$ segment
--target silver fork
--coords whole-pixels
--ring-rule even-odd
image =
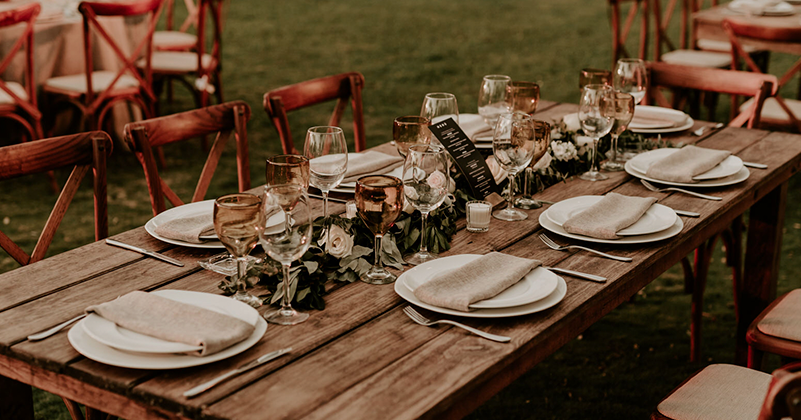
[[[644,179],[640,179],[640,182],[649,190],[655,192],[660,192],[673,191],[680,192],[709,200],[720,201],[722,200],[722,198],[714,196],[699,193],[679,188],[671,187],[661,188],[657,187]]]
[[[409,305],[402,310],[412,321],[418,324],[426,326],[432,326],[438,324],[447,324],[462,328],[477,335],[487,339],[499,342],[507,342],[511,341],[511,337],[502,336],[484,332],[479,330],[457,322],[448,320],[439,320],[433,321],[426,318]]]
[[[602,256],[608,258],[619,261],[626,262],[631,262],[633,258],[627,257],[623,257],[611,255],[606,253],[589,248],[581,246],[575,245],[560,245],[555,242],[550,238],[543,234],[540,234],[539,237],[543,243],[544,243],[550,248],[559,251],[563,251],[571,249],[579,249],[594,253]]]

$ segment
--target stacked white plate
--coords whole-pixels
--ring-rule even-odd
[[[534,313],[550,308],[560,302],[566,294],[567,289],[565,280],[548,270],[540,267],[532,271],[517,283],[494,297],[470,305],[472,311],[466,312],[436,306],[422,302],[414,294],[414,290],[421,285],[433,278],[436,274],[455,269],[481,256],[479,255],[463,254],[440,258],[417,266],[407,271],[398,277],[394,287],[397,294],[410,303],[429,310],[450,315],[480,318],[492,318],[516,316]]]
[[[626,172],[636,177],[662,184],[685,187],[720,187],[735,184],[746,180],[750,174],[749,170],[744,166],[742,161],[739,157],[731,155],[714,168],[709,171],[694,177],[697,182],[691,183],[681,183],[661,180],[649,177],[646,174],[649,167],[657,161],[671,155],[680,149],[674,148],[664,148],[649,151],[638,155],[626,162],[625,167]]]
[[[691,128],[695,121],[688,115],[681,111],[662,107],[642,105],[637,105],[631,122],[628,128],[632,131],[638,133],[654,134],[659,133],[667,133],[683,131]]]
[[[71,328],[68,334],[69,341],[76,350],[87,358],[103,363],[115,366],[139,369],[174,369],[201,365],[225,359],[240,353],[255,345],[265,333],[268,324],[255,309],[246,304],[224,296],[206,293],[181,290],[161,290],[150,293],[180,302],[198,306],[241,319],[255,326],[253,333],[243,341],[216,353],[202,357],[181,354],[199,350],[199,347],[165,340],[137,333],[121,327],[95,314],[91,314]]]
[[[563,236],[588,242],[618,244],[636,244],[654,242],[666,239],[676,235],[683,229],[683,223],[672,209],[660,204],[653,204],[636,223],[618,232],[620,239],[605,239],[595,238],[578,234],[568,233],[562,226],[567,220],[601,200],[603,196],[579,196],[556,203],[540,214],[539,221],[543,228]]]

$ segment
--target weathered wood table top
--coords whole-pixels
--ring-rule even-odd
[[[574,179],[547,189],[536,198],[557,201],[576,196],[614,191],[629,195],[657,197],[665,206],[702,213],[700,219],[683,218],[684,230],[676,237],[649,245],[595,246],[599,249],[634,258],[632,263],[617,262],[584,252],[570,253],[550,250],[537,237],[541,209],[528,211],[529,219],[517,223],[492,220],[489,233],[471,234],[462,228],[454,237],[449,255],[495,251],[542,260],[544,264],[607,276],[605,285],[567,277],[567,294],[563,301],[545,312],[505,319],[461,319],[464,323],[497,334],[512,336],[512,343],[502,344],[482,339],[454,327],[425,328],[414,323],[401,312],[406,303],[394,292],[392,285],[378,286],[359,283],[331,285],[325,311],[314,311],[307,322],[289,327],[270,325],[260,343],[237,356],[205,366],[167,371],[136,370],[109,366],[82,357],[69,344],[66,330],[41,342],[26,342],[25,337],[79,315],[88,305],[109,300],[133,290],[178,289],[217,293],[220,275],[201,269],[195,262],[220,251],[178,247],[158,241],[139,228],[114,236],[118,240],[158,251],[187,263],[181,268],[98,242],[90,244],[1,275],[0,317],[0,374],[125,418],[261,419],[265,418],[364,419],[460,418],[573,338],[751,208],[745,275],[740,296],[743,308],[740,323],[744,326],[774,297],[787,181],[801,166],[801,135],[726,127],[699,141],[702,146],[730,150],[744,160],[769,164],[769,170],[752,169],[747,181],[733,186],[704,190],[724,198],[720,202],[697,199],[683,194],[652,193],[625,172],[610,173],[608,181],[592,182]],[[295,349],[289,354],[230,380],[192,400],[182,397],[184,391],[270,351],[290,346]],[[577,106],[543,101],[536,119],[555,119],[576,110]],[[695,142],[689,131],[674,137],[676,141]]]
[[[692,15],[695,39],[711,39],[728,42],[729,39],[721,24],[725,18],[731,18],[767,28],[796,28],[800,25],[801,13],[801,6],[794,6],[795,14],[784,16],[750,16],[733,11],[724,4],[696,12]],[[743,39],[742,43],[759,49],[798,55],[801,55],[801,42],[785,42],[749,39]]]

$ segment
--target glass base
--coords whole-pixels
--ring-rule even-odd
[[[525,209],[536,209],[542,207],[542,203],[530,197],[518,197],[514,203],[515,207]]]
[[[624,168],[624,163],[618,160],[614,161],[608,160],[601,164],[601,168],[604,170],[609,171],[622,171]]]
[[[426,262],[434,260],[439,258],[438,254],[421,251],[411,255],[404,257],[405,262],[412,265],[420,265]]]
[[[608,179],[608,177],[600,172],[598,171],[589,171],[580,175],[579,178],[585,180],[594,181],[598,181]]]
[[[373,284],[388,284],[392,283],[396,281],[397,277],[385,269],[381,267],[373,266],[364,276],[360,277],[360,280],[366,283]]]
[[[527,214],[517,209],[513,208],[503,208],[505,209],[494,211],[491,215],[497,219],[508,221],[519,221],[524,220],[528,218]]]
[[[262,304],[262,300],[254,295],[247,293],[243,292],[241,293],[237,293],[230,297],[236,300],[243,302],[255,308],[259,308]]]
[[[289,309],[282,308],[275,311],[269,312],[264,315],[265,320],[270,323],[281,325],[293,325],[301,323],[305,321],[309,318],[309,313],[299,312],[290,307]]]
[[[237,272],[237,264],[236,259],[227,253],[222,253],[213,256],[208,259],[198,261],[198,264],[204,269],[228,276],[234,276]],[[262,263],[261,259],[248,255],[248,269],[250,269],[253,265]]]

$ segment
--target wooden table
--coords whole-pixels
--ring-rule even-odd
[[[732,11],[725,4],[706,9],[692,14],[695,39],[710,39],[729,42],[728,37],[721,25],[724,18],[732,18],[770,28],[798,27],[801,23],[801,6],[794,6],[796,14],[788,16],[749,16]],[[762,41],[753,39],[744,39],[742,44],[754,47],[758,49],[791,54],[801,55],[801,42]]]
[[[536,236],[540,229],[537,219],[542,210],[530,210],[528,220],[514,223],[493,220],[488,233],[474,234],[459,230],[447,255],[496,251],[541,259],[545,264],[597,274],[610,278],[604,285],[566,277],[568,292],[563,302],[545,312],[513,318],[489,320],[463,319],[469,325],[514,338],[510,344],[490,342],[454,328],[427,328],[414,324],[401,312],[406,303],[394,293],[392,285],[377,286],[360,283],[330,285],[326,310],[314,313],[306,323],[290,327],[270,326],[260,343],[236,357],[205,366],[171,371],[144,371],[107,366],[82,357],[69,345],[65,331],[43,341],[30,343],[24,337],[78,315],[89,304],[106,301],[133,290],[181,289],[216,293],[220,275],[200,269],[194,261],[210,256],[211,251],[171,246],[150,237],[141,227],[115,236],[119,240],[165,253],[187,263],[183,269],[97,242],[0,275],[4,290],[0,297],[0,374],[125,418],[211,419],[322,418],[374,419],[461,418],[587,328],[750,208],[745,276],[739,292],[743,311],[738,322],[741,334],[755,314],[774,298],[788,178],[801,167],[801,136],[727,127],[700,141],[703,146],[729,149],[745,160],[769,164],[769,170],[751,170],[751,178],[740,184],[709,191],[724,198],[719,202],[696,199],[682,194],[651,193],[625,173],[612,173],[607,181],[589,182],[576,179],[549,188],[538,197],[553,202],[583,194],[601,194],[612,191],[630,195],[658,197],[664,205],[702,213],[699,219],[683,219],[685,226],[679,237],[646,246],[600,246],[596,248],[635,258],[633,263],[616,262],[584,252],[568,253],[549,250]],[[230,380],[191,401],[181,397],[183,391],[269,351],[291,346],[294,352]],[[575,105],[543,102],[538,119],[557,118],[576,109]],[[693,141],[697,138],[677,136],[677,141]]]

